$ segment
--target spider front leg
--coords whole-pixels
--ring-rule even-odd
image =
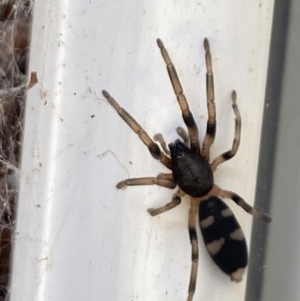
[[[212,67],[212,63],[209,43],[206,38],[204,41],[204,48],[206,52],[205,56],[207,72],[206,77],[206,87],[207,101],[208,117],[206,133],[203,143],[201,155],[208,161],[209,161],[210,152],[210,148],[214,141],[216,132],[216,113],[214,99],[215,98],[214,91],[214,81]]]
[[[218,165],[234,157],[238,150],[240,144],[241,128],[241,118],[240,113],[238,107],[236,103],[236,93],[234,90],[232,93],[232,106],[236,117],[235,120],[235,134],[232,149],[220,155],[215,159],[212,161],[211,166],[212,170],[215,171]]]
[[[148,148],[153,158],[158,160],[167,167],[167,168],[172,169],[172,164],[171,159],[162,152],[161,151],[159,147],[150,137],[146,132],[130,114],[117,103],[117,102],[107,91],[103,90],[102,92],[104,97],[105,97],[110,104],[117,112],[120,116],[128,125],[139,137],[142,141]]]
[[[175,68],[163,43],[160,39],[157,39],[157,43],[167,67],[168,72],[173,88],[175,94],[181,110],[183,119],[188,129],[190,139],[191,143],[191,149],[199,154],[200,151],[200,147],[198,135],[198,129],[193,116],[191,112],[186,98],[184,94],[183,95],[183,90],[178,76]]]

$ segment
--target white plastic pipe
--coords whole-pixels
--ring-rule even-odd
[[[161,131],[168,142],[177,138],[175,127],[184,125],[167,73],[166,68],[156,43],[158,37],[163,40],[176,67],[191,108],[200,130],[200,139],[204,136],[207,116],[205,93],[205,71],[203,40],[207,36],[211,45],[215,83],[218,128],[211,154],[212,158],[231,147],[234,133],[234,116],[231,106],[230,92],[236,88],[242,120],[242,140],[237,156],[219,168],[215,175],[216,183],[225,189],[234,190],[252,204],[254,200],[255,187],[273,5],[273,0],[256,1],[119,1],[53,1],[35,1],[30,71],[37,71],[39,83],[28,92],[22,160],[21,180],[11,293],[12,301],[70,300],[75,301],[186,300],[191,266],[191,253],[187,227],[189,198],[185,197],[181,205],[169,212],[153,218],[146,212],[147,208],[161,206],[170,200],[173,191],[157,187],[132,187],[122,192],[114,187],[123,178],[155,175],[168,170],[152,158],[143,144],[108,104],[100,92],[106,88],[139,122],[151,136]],[[213,264],[200,237],[199,272],[195,300],[244,300],[246,279],[240,284],[233,283]],[[249,242],[252,217],[231,203]]]

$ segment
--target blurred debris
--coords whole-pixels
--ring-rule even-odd
[[[38,79],[33,76],[29,82],[27,73],[32,13],[33,0],[3,0],[0,4],[0,301],[8,299],[10,272],[10,262],[12,250],[12,242],[14,237],[16,209],[16,201],[18,190],[19,162],[20,150],[22,135],[23,115],[25,103],[25,96],[27,89],[31,87]]]

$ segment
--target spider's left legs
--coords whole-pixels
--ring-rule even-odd
[[[139,137],[142,141],[148,148],[153,158],[158,160],[167,167],[167,168],[172,169],[172,164],[171,159],[162,152],[159,147],[150,137],[147,133],[141,126],[126,110],[121,107],[118,103],[107,91],[103,90],[102,92],[104,97],[105,97],[110,104],[116,111],[119,115],[128,125]]]
[[[218,192],[218,195],[224,198],[232,199],[236,204],[240,206],[247,212],[255,217],[260,219],[268,223],[270,223],[272,219],[267,215],[254,208],[244,201],[245,200],[235,193],[230,191],[220,189]],[[216,184],[215,187],[217,187]]]
[[[198,245],[198,240],[196,228],[197,215],[199,206],[200,200],[195,198],[192,198],[191,203],[191,205],[189,213],[189,218],[188,225],[191,248],[192,253],[191,254],[192,265],[190,279],[189,287],[188,292],[188,296],[187,301],[192,301],[195,292],[196,286],[197,277],[198,265],[199,252]]]
[[[167,70],[178,102],[182,112],[182,116],[185,123],[188,129],[190,139],[191,143],[191,149],[199,153],[200,151],[200,147],[198,135],[198,129],[193,116],[189,108],[187,100],[185,96],[178,76],[175,68],[163,43],[160,39],[157,39],[157,43],[167,67]]]
[[[128,185],[129,186],[153,185],[157,185],[163,187],[172,189],[176,187],[177,184],[174,181],[173,174],[159,174],[158,176],[154,177],[150,177],[130,178],[119,182],[116,186],[119,189],[126,189]]]
[[[216,132],[216,113],[214,99],[215,98],[214,91],[214,81],[212,67],[212,63],[209,43],[206,38],[204,41],[204,47],[206,52],[205,56],[207,72],[206,77],[206,87],[207,101],[208,117],[206,133],[203,143],[201,155],[208,161],[209,161],[210,152],[210,148],[214,141]]]
[[[185,193],[180,189],[173,195],[172,200],[172,201],[163,206],[153,209],[154,208],[149,208],[147,211],[153,216],[157,215],[172,209],[179,205],[181,202],[181,197],[185,195]]]
[[[235,134],[232,149],[220,155],[215,159],[212,161],[211,166],[212,170],[215,171],[218,165],[234,157],[238,150],[240,144],[241,128],[241,118],[240,113],[238,107],[236,103],[236,93],[234,90],[232,93],[232,106],[236,117],[235,120]]]
[[[119,189],[124,189],[128,186],[149,185],[157,185],[163,187],[172,189],[176,187],[177,185],[173,178],[173,174],[160,174],[156,177],[151,177],[133,178],[124,180],[118,183],[116,187]],[[161,207],[153,209],[154,208],[149,208],[147,211],[153,216],[157,215],[164,212],[172,209],[177,206],[181,203],[181,197],[185,195],[185,193],[180,189],[172,196],[172,201]]]

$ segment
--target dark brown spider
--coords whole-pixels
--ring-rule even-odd
[[[233,281],[241,281],[248,261],[247,247],[243,232],[232,211],[219,197],[231,199],[249,213],[269,223],[271,218],[250,206],[236,193],[222,189],[214,183],[213,173],[220,164],[232,158],[236,153],[240,144],[241,124],[241,119],[236,100],[236,92],[232,91],[232,106],[236,117],[235,122],[235,134],[232,149],[220,155],[209,164],[210,148],[214,141],[216,130],[216,116],[214,98],[214,85],[210,49],[208,40],[204,39],[204,44],[207,73],[206,79],[207,87],[207,99],[208,117],[206,134],[201,150],[198,135],[198,129],[190,110],[174,66],[162,41],[158,38],[157,43],[167,67],[168,73],[181,110],[183,119],[188,129],[188,133],[181,127],[176,128],[178,135],[183,139],[184,143],[178,139],[174,142],[169,144],[169,152],[162,134],[156,134],[153,141],[142,127],[125,111],[107,91],[103,91],[103,95],[123,119],[140,138],[148,148],[152,156],[173,171],[169,174],[160,174],[156,177],[131,178],[118,183],[117,188],[122,189],[128,186],[143,185],[157,185],[172,189],[179,185],[178,191],[172,196],[172,201],[164,206],[154,209],[147,209],[152,216],[160,214],[175,207],[181,203],[181,197],[187,194],[191,196],[191,204],[189,215],[188,225],[192,251],[192,267],[187,301],[191,301],[195,292],[198,264],[198,241],[196,229],[197,213],[199,217],[200,227],[207,250],[212,258],[222,271],[229,275]],[[160,142],[162,149],[154,141]]]

